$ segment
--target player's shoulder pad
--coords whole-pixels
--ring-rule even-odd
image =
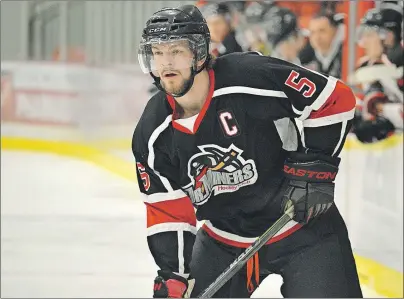
[[[262,55],[260,52],[251,51],[249,52],[237,52],[224,55],[216,59],[218,63],[215,63],[217,69],[225,69],[228,73],[229,70],[248,71],[255,71],[263,67],[272,66],[291,66],[294,64],[274,57]],[[245,79],[245,75],[242,75],[243,79]]]
[[[260,87],[262,79],[259,70],[270,61],[270,57],[264,56],[257,52],[235,52],[233,53],[226,54],[220,57],[216,58],[213,68],[215,72],[215,83],[216,87],[240,86],[255,87]]]
[[[220,69],[224,68],[225,69],[239,69],[247,67],[250,68],[257,66],[257,64],[267,60],[269,56],[263,56],[260,52],[255,52],[249,51],[251,52],[235,52],[224,55],[216,58],[215,64],[215,68]]]
[[[152,134],[160,125],[164,123],[168,116],[172,115],[172,110],[166,98],[166,94],[163,92],[158,92],[149,100],[135,129],[133,134],[132,143],[132,151],[142,155],[147,155],[148,149],[148,142]]]

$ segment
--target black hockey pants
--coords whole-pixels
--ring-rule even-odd
[[[283,284],[280,291],[284,297],[353,297],[358,298],[362,297],[357,271],[345,223],[334,205],[327,213],[314,220],[291,235],[279,241],[263,247],[254,258],[215,294],[214,297],[229,298],[249,298],[260,282],[270,274],[275,273],[283,276]],[[212,238],[204,230],[199,230],[196,238],[191,265],[191,272],[196,282],[195,287],[191,295],[193,299],[214,281],[245,249],[224,244]],[[252,262],[259,260],[259,267]]]

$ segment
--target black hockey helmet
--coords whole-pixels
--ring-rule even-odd
[[[360,25],[373,26],[379,27],[383,27],[382,17],[381,13],[379,9],[374,8],[368,10],[360,21]]]
[[[379,9],[374,8],[367,11],[364,16],[360,21],[360,24],[357,31],[357,39],[360,40],[365,32],[370,31],[376,31],[379,35],[381,39],[384,39],[386,35],[386,32],[384,27],[382,15]]]
[[[209,55],[210,33],[205,19],[197,7],[193,5],[184,5],[177,8],[163,8],[152,15],[147,22],[142,34],[142,39],[139,47],[138,58],[141,68],[145,73],[149,73],[155,81],[155,85],[161,90],[166,92],[162,86],[157,71],[163,67],[156,62],[152,49],[153,45],[161,44],[163,45],[178,42],[185,42],[193,54],[192,59],[184,60],[180,62],[175,62],[172,67],[178,69],[191,68],[191,78],[187,81],[183,90],[177,94],[172,94],[172,96],[179,97],[185,95],[193,85],[195,75],[202,71],[209,62],[210,57]],[[198,67],[198,62],[204,61],[202,66]]]
[[[263,20],[263,27],[264,25],[268,36],[268,41],[274,49],[281,41],[288,39],[292,36],[297,36],[300,32],[298,24],[297,16],[290,10],[286,8],[280,7],[274,7],[265,14]]]
[[[394,35],[397,43],[402,37],[403,15],[403,11],[404,1],[383,1],[380,5],[380,12],[382,16],[383,25],[385,29],[391,31]]]

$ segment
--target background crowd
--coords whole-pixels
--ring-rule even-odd
[[[362,16],[356,30],[356,40],[360,55],[356,63],[356,72],[343,79],[343,45],[346,38],[346,17],[342,1],[228,1],[224,2],[198,1],[197,4],[207,21],[211,34],[211,54],[217,57],[233,52],[248,51],[258,51],[265,55],[273,56],[347,81],[357,94],[357,109],[353,131],[360,141],[368,143],[384,139],[395,132],[403,130],[403,81],[402,77],[403,57],[403,1],[379,1],[375,3],[369,2],[369,7]]]

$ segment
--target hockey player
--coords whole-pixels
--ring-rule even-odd
[[[298,27],[297,18],[293,12],[286,8],[278,7],[273,7],[264,17],[264,25],[268,35],[268,41],[272,48],[271,55],[272,57],[279,58],[286,61],[300,65],[301,63],[298,56],[303,44],[303,37]]]
[[[404,53],[402,42],[401,44],[402,38],[403,10],[403,1],[383,1],[380,5],[380,12],[382,16],[383,25],[386,31],[384,41],[387,56],[392,63],[399,67],[404,65],[403,59]],[[401,87],[403,91],[403,82],[401,82]]]
[[[281,291],[285,297],[362,297],[359,281],[346,226],[334,203],[334,183],[340,160],[339,156],[354,113],[355,99],[351,90],[337,79],[316,73],[278,59],[253,53],[232,53],[213,60],[208,53],[210,38],[208,27],[199,10],[194,5],[185,5],[178,8],[166,8],[153,14],[144,27],[138,58],[143,71],[153,77],[161,92],[150,99],[134,132],[132,146],[137,165],[138,182],[147,208],[147,239],[150,250],[159,269],[154,284],[154,297],[195,297],[217,278],[235,258],[282,215],[287,204],[293,204],[295,208],[294,220],[265,245],[237,274],[216,293],[216,297],[250,297],[256,287],[270,272],[282,274],[284,281]],[[301,142],[293,118],[302,119],[304,127]],[[197,233],[196,220],[206,220]]]
[[[364,16],[358,29],[358,37],[359,45],[365,49],[365,56],[360,59],[358,69],[355,74],[355,79],[356,83],[360,83],[363,91],[363,99],[355,118],[354,125],[354,130],[359,140],[366,143],[381,140],[391,135],[394,131],[403,129],[403,95],[398,85],[397,79],[402,77],[394,64],[390,62],[385,52],[384,42],[387,37],[387,32],[380,9],[371,9]]]

